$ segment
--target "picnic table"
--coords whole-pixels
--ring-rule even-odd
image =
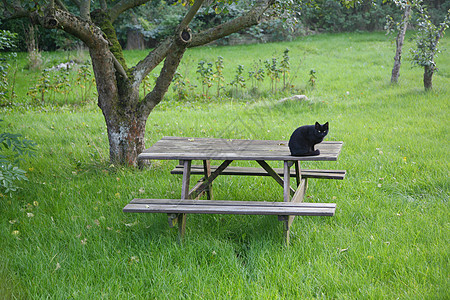
[[[291,156],[287,141],[271,140],[253,140],[179,137],[164,137],[138,156],[138,160],[175,160],[180,162],[170,173],[182,175],[181,194],[180,199],[134,199],[122,209],[125,212],[154,213],[167,213],[170,227],[178,225],[180,239],[184,236],[186,224],[186,214],[233,214],[256,215],[276,215],[284,224],[285,243],[289,244],[290,228],[295,216],[334,216],[336,207],[336,203],[304,203],[308,178],[329,179],[344,179],[346,170],[333,170],[301,169],[300,161],[336,161],[341,150],[343,142],[337,141],[325,141],[315,146],[320,150],[320,155],[314,156]],[[243,201],[246,199],[230,200],[213,200],[212,182],[220,175],[243,176],[268,176],[274,179],[283,189],[283,196],[278,199],[264,199],[270,201]],[[229,166],[234,160],[243,161],[256,161],[260,167]],[[272,168],[266,161],[278,161],[283,162],[282,168]],[[190,187],[191,175],[203,175],[191,189]],[[295,177],[296,187],[291,186],[291,177]],[[211,161],[223,161],[218,165],[211,165]],[[203,161],[198,165],[191,164],[193,161]],[[198,200],[206,194],[208,200]]]

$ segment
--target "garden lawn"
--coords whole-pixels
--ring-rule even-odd
[[[348,299],[442,299],[449,298],[449,149],[450,55],[444,51],[437,61],[440,71],[435,75],[433,92],[423,92],[422,69],[411,67],[405,55],[398,86],[389,85],[395,44],[381,33],[309,36],[287,43],[228,47],[207,47],[189,50],[185,58],[193,67],[180,66],[195,75],[195,62],[223,56],[226,66],[233,70],[236,64],[250,65],[258,58],[267,59],[273,53],[280,55],[288,46],[293,66],[301,61],[291,73],[293,85],[308,96],[309,101],[276,103],[289,92],[252,98],[243,90],[243,99],[175,101],[169,92],[166,100],[148,117],[146,138],[148,147],[164,136],[264,139],[288,139],[295,127],[316,122],[330,122],[330,131],[326,139],[344,141],[343,150],[337,162],[303,163],[304,168],[331,168],[348,170],[345,180],[310,180],[306,202],[332,202],[337,204],[336,216],[332,217],[296,217],[292,226],[290,248],[283,243],[282,224],[273,216],[188,215],[186,237],[182,244],[177,243],[177,230],[169,228],[165,214],[124,214],[121,208],[133,198],[178,198],[181,192],[181,176],[169,175],[175,162],[155,160],[149,169],[141,170],[112,165],[109,161],[106,127],[100,110],[91,101],[80,105],[27,105],[26,96],[18,100],[22,105],[0,109],[4,130],[24,135],[37,143],[37,156],[21,164],[28,172],[29,181],[21,183],[22,189],[11,197],[4,195],[0,198],[0,298],[65,299],[73,298],[148,299],[302,299],[315,298]],[[269,178],[222,177],[215,182],[214,198],[221,199],[282,201],[282,189]],[[307,88],[310,69],[315,69],[317,78],[315,89]],[[24,83],[31,71],[23,70],[18,73],[18,83]],[[142,52],[127,52],[130,60],[138,60]],[[447,35],[442,41],[443,48],[450,48],[450,39]]]

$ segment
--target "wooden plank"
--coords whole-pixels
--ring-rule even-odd
[[[291,193],[294,191],[290,186],[290,166],[289,161],[284,161],[284,169],[283,176],[284,188],[283,186],[284,194],[284,202],[289,202]],[[295,193],[296,192],[292,193],[295,194]]]
[[[341,180],[345,178],[346,172],[345,170],[323,170],[305,169],[301,169],[300,172],[302,177],[308,178],[329,179],[337,179]],[[222,175],[229,175],[252,176],[270,176],[265,170],[261,168],[251,167],[236,167],[230,166],[220,174]],[[203,174],[202,167],[198,165],[192,165],[191,173],[196,175]],[[171,172],[171,174],[182,174],[182,166],[176,166]],[[283,169],[279,168],[272,168],[279,176],[284,176]],[[295,170],[291,170],[290,174],[291,178],[296,176]],[[214,171],[217,166],[211,166],[211,170]]]
[[[178,206],[187,205],[205,205],[210,204],[226,206],[226,205],[235,206],[248,206],[271,207],[295,207],[299,206],[310,207],[325,207],[332,208],[337,206],[333,203],[297,203],[291,202],[269,201],[249,201],[227,200],[192,200],[170,199],[149,199],[137,198],[130,201],[130,204],[166,205],[180,205]]]
[[[278,161],[290,160],[309,161],[337,161],[337,154],[322,154],[318,156],[303,156],[301,157],[291,156],[286,153],[285,154],[265,153],[258,155],[252,151],[245,154],[218,152],[211,151],[210,153],[200,152],[184,152],[180,153],[176,152],[148,153],[141,153],[138,157],[139,160],[255,160]]]
[[[191,138],[165,137],[139,155],[139,159],[157,159],[206,160],[210,159],[221,160],[293,160],[316,161],[332,161],[337,159],[342,147],[342,142],[323,142],[315,146],[322,151],[319,156],[299,157],[291,156],[286,141],[258,140],[237,140],[223,139]]]
[[[262,144],[260,145],[254,144],[250,143],[236,144],[227,143],[207,144],[195,144],[191,143],[187,144],[181,143],[172,143],[174,144],[164,143],[154,144],[150,149],[155,151],[159,150],[170,151],[179,150],[179,152],[189,150],[187,151],[198,150],[208,150],[231,151],[284,151],[288,152],[289,148],[284,144],[278,144],[274,143],[270,144]],[[330,144],[323,142],[317,145],[318,149],[322,150],[326,152],[338,151],[341,145],[342,144]]]
[[[294,194],[296,192],[290,187],[289,183],[289,179],[287,182],[288,186],[286,187],[285,179],[283,180],[268,164],[264,161],[258,161],[260,160],[256,161],[260,164],[267,173],[268,174],[275,179],[275,181],[281,185],[284,189],[285,191],[290,190],[290,193]]]
[[[294,163],[295,167],[295,175],[296,179],[297,187],[299,186],[301,182],[302,176],[301,172],[302,172],[300,167],[300,163],[299,161],[295,161]]]
[[[222,171],[226,169],[229,164],[231,164],[232,160],[225,160],[220,166],[215,169],[208,178],[205,178],[204,182],[199,186],[197,190],[191,192],[189,196],[191,198],[196,198],[198,194],[202,193],[205,189],[209,187],[213,181],[214,180],[222,173]]]
[[[181,199],[188,199],[189,197],[190,176],[192,160],[186,160],[184,161],[183,162],[183,171],[182,186]],[[185,234],[186,222],[186,214],[182,213],[178,213],[176,219],[178,224],[179,240],[181,241],[183,238]],[[169,224],[171,221],[173,220],[169,220]]]
[[[302,203],[304,199],[306,193],[307,185],[307,180],[306,178],[302,178],[300,184],[291,200],[291,203]],[[288,216],[287,220],[283,220],[288,223],[285,226],[289,229],[292,224],[295,217],[294,215],[289,215],[291,216]],[[287,240],[288,242],[288,237]]]
[[[301,203],[303,202],[307,186],[307,179],[303,178],[302,180],[301,178],[301,183],[297,189],[293,197],[292,198],[291,203]]]
[[[199,179],[194,187],[189,191],[189,195],[193,195],[198,189],[199,191],[200,186],[204,183],[205,177],[203,177]],[[205,190],[201,192],[196,194],[196,197],[193,199],[197,200],[201,197],[206,193],[206,190]],[[210,200],[209,198],[208,200]]]
[[[138,204],[130,203],[125,206],[123,210],[125,212],[152,213],[167,213],[186,214],[190,213],[199,214],[227,214],[250,215],[287,215],[310,216],[333,216],[335,212],[335,207],[323,206],[310,207],[301,205],[295,206],[257,206],[223,205],[219,205],[216,203],[189,205],[145,204]]]
[[[203,166],[204,174],[204,178],[207,178],[211,176],[211,169],[210,160],[203,160]],[[213,199],[212,186],[212,181],[207,188],[206,191],[208,200],[212,200]]]
[[[181,199],[188,199],[189,197],[189,189],[190,181],[191,165],[192,161],[188,160],[187,160],[183,162],[183,171],[182,186]]]

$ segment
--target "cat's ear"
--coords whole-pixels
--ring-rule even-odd
[[[317,122],[315,122],[315,129],[318,129],[316,130],[320,129],[320,124]]]
[[[327,122],[322,126],[326,129],[324,130],[328,130],[329,126],[328,122]]]

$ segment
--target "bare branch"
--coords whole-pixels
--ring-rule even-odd
[[[167,55],[170,50],[171,45],[174,41],[173,37],[168,38],[161,43],[142,60],[138,63],[134,69],[133,73],[134,79],[134,85],[139,86],[143,79],[156,67],[162,62]]]
[[[194,4],[192,6],[188,12],[180,23],[178,27],[178,31],[181,31],[187,28],[187,27],[195,16],[198,11],[203,3],[205,1],[203,0],[195,0]]]
[[[218,39],[224,37],[248,27],[258,24],[261,20],[263,13],[275,2],[272,0],[260,0],[252,9],[245,14],[241,16],[222,24],[194,35],[189,47],[194,47],[206,44]]]
[[[114,22],[121,13],[131,8],[139,6],[150,1],[151,0],[121,0],[109,10],[109,15],[112,23],[113,22]]]
[[[70,34],[80,39],[90,48],[94,47],[100,43],[108,45],[109,43],[105,38],[103,33],[96,25],[91,22],[84,20],[79,17],[59,8],[55,8],[51,13],[51,15],[41,15],[37,12],[33,12],[30,16],[34,21],[38,23],[42,26],[46,28],[57,28],[61,29]]]
[[[170,47],[164,62],[164,66],[163,67],[153,89],[150,93],[145,96],[144,101],[141,102],[141,106],[140,110],[143,112],[142,116],[147,116],[159,102],[160,102],[167,91],[172,81],[174,75],[176,71],[184,53],[186,49],[187,44],[180,44],[174,42]]]
[[[150,72],[164,60],[170,50],[171,44],[175,41],[173,38],[169,38],[164,41],[156,48],[144,59],[137,64],[134,70],[134,85],[139,85],[141,82],[148,74]],[[178,39],[183,43],[190,42],[191,38],[190,31],[186,29],[189,24],[195,16],[204,1],[205,0],[196,0],[193,5],[180,23],[177,29],[178,35]],[[184,40],[185,34],[190,36]]]

